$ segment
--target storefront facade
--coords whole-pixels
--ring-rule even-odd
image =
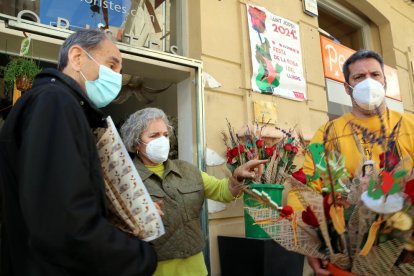
[[[236,129],[259,119],[254,106],[261,105],[264,112],[276,114],[273,122],[277,127],[288,128],[297,125],[308,140],[322,123],[349,110],[349,99],[344,96],[341,80],[331,76],[336,73],[328,72],[327,68],[339,68],[346,52],[365,48],[374,50],[382,54],[396,85],[387,101],[390,107],[401,111],[414,113],[414,2],[409,0],[321,0],[317,1],[293,0],[270,1],[266,0],[245,1],[233,0],[105,1],[79,0],[77,16],[63,12],[66,7],[56,7],[53,0],[29,1],[0,1],[0,39],[1,65],[5,65],[9,55],[18,55],[22,38],[28,34],[32,39],[31,56],[52,67],[56,62],[59,46],[72,30],[79,27],[108,28],[118,40],[124,60],[124,87],[125,101],[109,106],[106,111],[119,123],[131,113],[145,106],[156,106],[162,108],[178,123],[178,157],[191,162],[219,178],[228,175],[224,162],[225,147],[222,140],[221,132],[226,130],[226,118]],[[299,30],[302,75],[306,85],[304,89],[306,96],[303,100],[293,100],[285,97],[252,91],[252,57],[255,49],[251,49],[248,21],[248,5],[253,5],[296,24]],[[202,222],[208,237],[207,258],[210,264],[211,275],[220,275],[219,254],[217,246],[217,235],[244,236],[243,213],[243,203],[239,200],[225,206],[209,201],[209,213]],[[32,21],[18,20],[21,10],[28,10],[19,17]],[[211,152],[221,155],[223,160],[216,157]],[[321,36],[328,38],[324,45]],[[203,90],[202,75],[206,83]]]

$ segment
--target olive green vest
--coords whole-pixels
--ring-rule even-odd
[[[164,163],[165,167],[164,176],[163,180],[157,175],[146,168],[138,158],[134,158],[134,163],[149,193],[154,201],[163,201],[162,209],[165,215],[162,218],[165,228],[166,233],[158,239],[152,241],[158,256],[158,261],[177,258],[185,258],[194,255],[202,250],[204,245],[204,239],[200,223],[200,215],[202,206],[205,198],[202,178],[199,169],[187,162],[179,160],[168,160]]]

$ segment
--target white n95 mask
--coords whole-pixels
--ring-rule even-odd
[[[352,96],[358,106],[363,109],[369,111],[375,110],[375,108],[380,106],[384,100],[385,96],[385,89],[383,85],[379,82],[371,78],[367,78],[356,85],[354,87],[350,86],[353,89]]]
[[[164,136],[155,139],[146,144],[142,142],[142,143],[146,145],[146,152],[145,154],[148,159],[152,162],[156,164],[160,164],[164,162],[168,159],[168,156],[170,148],[169,139]]]

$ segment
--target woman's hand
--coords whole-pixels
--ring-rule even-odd
[[[259,173],[260,176],[263,172],[263,164],[267,163],[269,161],[267,160],[251,160],[236,168],[233,173],[233,177],[237,179],[236,180],[240,182],[247,178],[256,178]]]
[[[308,256],[307,258],[309,264],[315,273],[316,276],[332,275],[331,274],[328,270],[325,269],[326,265],[327,267],[328,261],[326,260],[322,260],[318,258]]]
[[[241,195],[243,191],[246,186],[244,185],[243,180],[247,178],[256,178],[257,175],[262,173],[263,169],[263,165],[268,161],[266,160],[251,160],[246,163],[238,167],[234,170],[233,174],[229,179],[229,189],[233,196],[233,197],[237,198]]]

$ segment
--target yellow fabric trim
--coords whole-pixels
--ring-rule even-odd
[[[383,221],[382,217],[379,217],[378,220],[373,223],[370,228],[366,242],[363,247],[359,254],[362,256],[366,256],[368,254],[372,247],[376,239],[377,233],[379,229],[380,226],[384,220]]]
[[[145,166],[147,169],[156,174],[162,179],[164,178],[165,167],[163,163],[160,164],[152,166],[150,165],[148,165]]]
[[[343,234],[345,231],[345,225],[344,210],[343,206],[339,206],[335,207],[334,205],[331,205],[329,212],[333,225],[336,231],[339,235]]]

